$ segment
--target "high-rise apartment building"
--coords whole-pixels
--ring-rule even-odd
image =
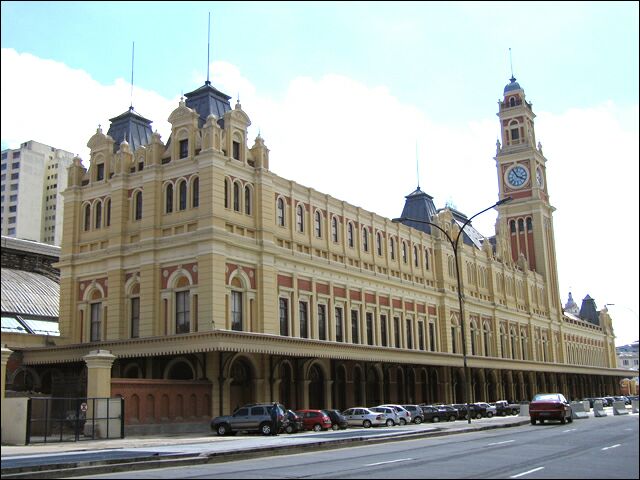
[[[7,149],[2,151],[1,170],[1,221],[2,235],[31,240],[54,245],[60,245],[62,236],[62,222],[64,204],[61,193],[67,186],[66,170],[72,163],[74,155],[69,152],[31,140],[21,144],[19,149]]]

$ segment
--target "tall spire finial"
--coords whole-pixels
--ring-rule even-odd
[[[417,189],[420,190],[420,189],[419,180],[420,182],[419,169],[418,150],[418,142],[416,138],[416,163],[417,183]]]
[[[206,85],[210,84],[209,76],[210,64],[209,66],[210,59],[209,54],[210,56],[210,13],[209,11],[208,18],[208,39],[207,60],[207,76]]]
[[[132,99],[133,93],[134,73],[134,58],[135,46],[135,42],[132,42],[132,56],[131,77],[131,82],[130,103],[130,110],[133,110]]]
[[[510,62],[511,72],[511,77],[514,78],[513,69],[512,60],[511,47],[509,47]]]

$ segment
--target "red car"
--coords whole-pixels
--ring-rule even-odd
[[[315,410],[310,409],[306,410],[298,410],[294,413],[302,417],[304,429],[307,430],[312,430],[316,431],[327,430],[332,427],[332,421],[326,413],[320,410]]]
[[[572,423],[572,409],[569,403],[563,395],[559,393],[540,393],[535,395],[529,406],[529,411],[531,424],[535,425],[538,420],[542,424],[546,420],[559,420],[561,424]]]

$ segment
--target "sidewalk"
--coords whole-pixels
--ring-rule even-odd
[[[426,423],[401,427],[350,428],[346,430],[319,432],[303,432],[292,434],[281,434],[277,436],[268,436],[243,434],[219,437],[213,432],[207,435],[197,434],[163,435],[128,437],[123,439],[95,440],[61,443],[36,444],[23,446],[2,446],[2,461],[12,458],[35,456],[39,457],[52,455],[93,452],[107,450],[134,450],[140,452],[208,454],[260,448],[323,443],[341,443],[337,441],[371,440],[413,437],[415,436],[460,433],[467,430],[488,429],[529,424],[529,416],[507,416],[488,419],[472,420],[470,426],[467,421],[460,420],[452,422]]]

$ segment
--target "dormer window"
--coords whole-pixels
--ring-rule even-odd
[[[99,181],[104,180],[104,163],[99,163],[101,164],[97,164],[96,179],[96,181]]]
[[[188,156],[188,139],[184,139],[179,142],[179,157],[180,159],[185,158]]]
[[[233,159],[240,160],[240,143],[236,141],[233,141],[232,148]]]

